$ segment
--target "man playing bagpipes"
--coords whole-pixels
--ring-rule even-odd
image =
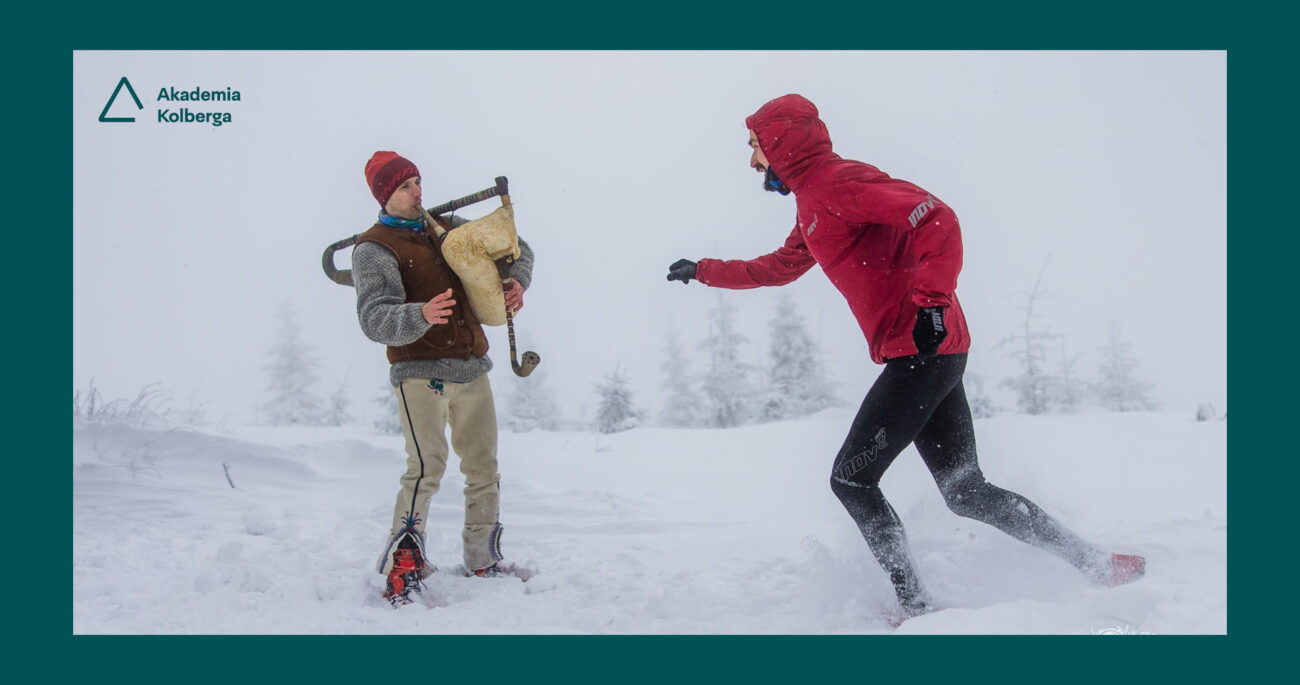
[[[446,430],[450,426],[452,444],[466,478],[463,553],[468,576],[493,576],[505,570],[500,544],[497,424],[493,394],[486,374],[492,367],[483,326],[486,310],[471,303],[465,283],[449,263],[440,238],[460,232],[465,219],[430,216],[421,205],[420,172],[413,163],[391,151],[376,152],[365,166],[366,182],[382,209],[375,225],[357,237],[352,257],[352,283],[356,288],[358,320],[367,337],[387,346],[391,382],[395,389],[408,458],[395,506],[392,527],[376,569],[387,578],[385,597],[395,605],[409,603],[411,594],[434,569],[426,558],[424,531],[430,498],[438,490],[449,452]],[[512,314],[520,310],[531,276],[533,253],[527,244],[515,237],[510,213],[508,248],[514,261],[502,261],[501,285],[496,292],[496,303]],[[507,197],[503,197],[504,210],[510,210]]]

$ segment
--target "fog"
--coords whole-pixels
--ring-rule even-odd
[[[362,166],[375,150],[395,150],[420,166],[426,207],[488,187],[498,175],[509,176],[519,232],[536,251],[533,282],[516,323],[520,347],[541,353],[540,379],[553,389],[571,419],[592,415],[594,383],[621,363],[646,410],[657,411],[665,397],[658,374],[665,331],[675,330],[690,347],[700,341],[721,292],[750,343],[742,354],[757,366],[766,358],[767,324],[780,292],[794,296],[820,343],[841,399],[856,405],[878,372],[848,307],[817,267],[791,286],[736,292],[665,282],[666,266],[677,258],[750,258],[776,249],[794,225],[794,198],[763,192],[749,159],[744,118],[772,97],[797,91],[817,104],[838,152],[920,185],[953,207],[962,223],[966,259],[957,290],[973,335],[969,368],[1006,407],[1015,401],[993,386],[1016,370],[1001,341],[1023,326],[1022,296],[1043,272],[1042,324],[1064,340],[1082,375],[1091,376],[1111,320],[1120,322],[1143,377],[1166,408],[1191,414],[1202,401],[1226,410],[1226,56],[1224,52],[90,52],[74,53],[74,390],[94,384],[107,397],[131,396],[148,383],[160,383],[176,406],[198,401],[214,420],[253,421],[282,305],[294,310],[330,389],[336,381],[350,388],[359,420],[375,415],[388,372],[383,347],[364,338],[356,321],[354,292],[325,279],[319,263],[324,246],[370,227],[378,209],[363,179]],[[503,327],[489,329],[499,402],[515,382]],[[159,89],[239,91],[239,102],[158,102]],[[230,112],[230,123],[159,123],[158,109]],[[107,116],[136,116],[133,124],[97,120],[122,76],[128,77],[144,109],[122,91]],[[492,200],[462,212],[472,218],[493,209]]]

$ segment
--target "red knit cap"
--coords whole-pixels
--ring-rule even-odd
[[[396,189],[409,178],[420,176],[419,170],[413,163],[391,151],[379,151],[374,153],[365,166],[365,177],[373,195],[383,208]]]

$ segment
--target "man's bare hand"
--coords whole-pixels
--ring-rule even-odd
[[[447,323],[452,312],[451,307],[457,303],[452,297],[452,289],[447,289],[446,291],[438,295],[422,306],[422,313],[425,320],[434,325]]]
[[[512,315],[518,312],[523,307],[523,296],[524,290],[521,284],[516,280],[511,277],[505,287],[505,305]]]

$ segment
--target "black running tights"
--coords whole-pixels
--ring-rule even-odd
[[[928,603],[928,597],[915,572],[901,522],[878,486],[885,471],[906,446],[913,441],[950,509],[958,515],[987,523],[1018,539],[1059,556],[1086,573],[1095,562],[1096,551],[1029,500],[986,482],[978,463],[972,419],[962,383],[967,358],[965,354],[941,355],[923,361],[914,356],[890,360],[864,399],[845,442],[835,460],[830,487],[856,523],[878,562],[886,570],[904,607],[917,609]]]

